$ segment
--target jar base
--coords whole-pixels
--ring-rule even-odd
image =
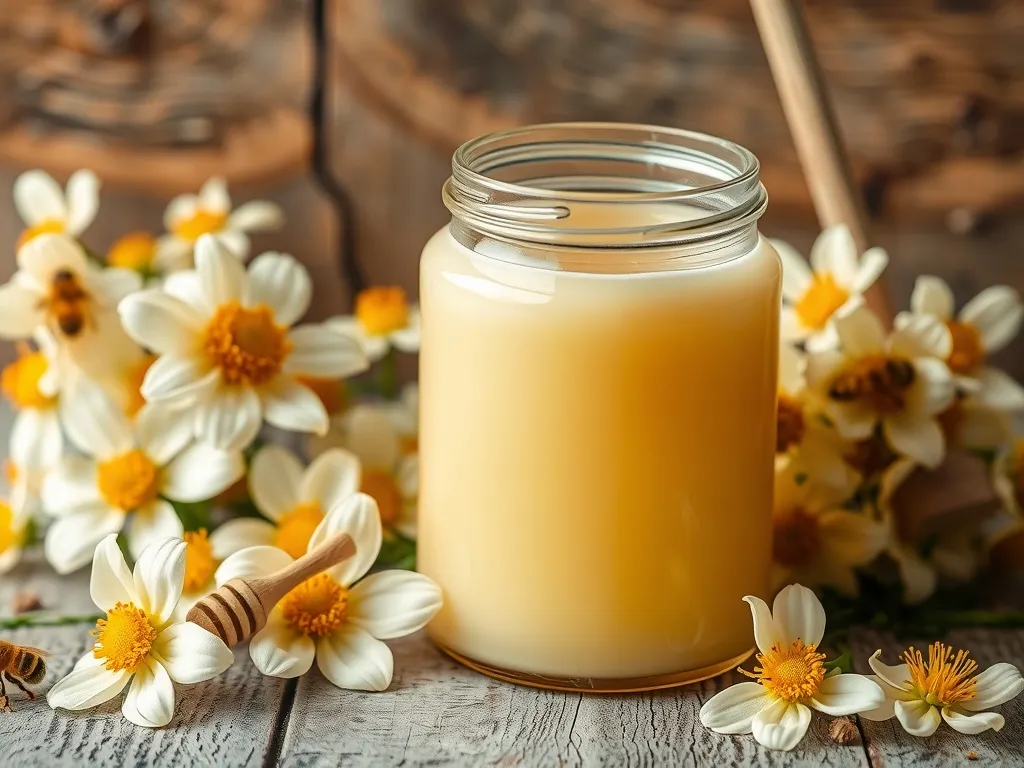
[[[633,678],[587,678],[557,677],[514,671],[492,666],[464,656],[434,639],[434,644],[443,652],[464,666],[490,677],[518,685],[556,691],[604,694],[641,692],[678,687],[700,682],[730,671],[749,658],[755,652],[752,648],[724,662],[685,672]]]

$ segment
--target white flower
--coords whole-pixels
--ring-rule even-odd
[[[921,275],[916,282],[911,301],[912,313],[900,313],[896,320],[897,329],[919,317],[932,317],[945,324],[951,334],[951,344],[945,360],[962,390],[969,393],[983,406],[1002,411],[1024,411],[1024,388],[1007,374],[986,364],[988,356],[1006,347],[1019,332],[1024,318],[1024,303],[1016,290],[1007,286],[994,286],[984,290],[966,304],[955,318],[953,292],[941,278]]]
[[[808,357],[808,383],[825,402],[825,412],[844,438],[862,441],[872,436],[880,424],[887,444],[896,452],[931,468],[940,464],[945,454],[945,441],[937,416],[953,402],[955,389],[951,373],[943,360],[948,354],[951,343],[948,330],[934,318],[918,317],[896,330],[887,338],[881,322],[866,306],[860,305],[835,317],[834,322],[841,349],[813,353]]]
[[[206,681],[224,672],[233,662],[234,656],[221,640],[195,624],[174,622],[172,616],[181,591],[185,567],[185,544],[181,540],[165,539],[153,543],[140,554],[131,573],[116,543],[116,535],[108,535],[96,547],[91,578],[91,597],[106,618],[97,622],[95,646],[78,661],[73,671],[51,688],[46,699],[53,709],[84,710],[110,701],[132,682],[121,708],[125,718],[138,726],[157,728],[168,724],[173,717],[175,705],[174,683],[189,685]]]
[[[1003,716],[985,710],[1005,703],[1024,691],[1024,680],[1017,668],[1008,663],[998,663],[977,675],[978,666],[967,651],[957,651],[937,641],[929,647],[927,662],[921,652],[911,647],[902,656],[904,663],[896,666],[885,665],[880,659],[881,650],[876,651],[868,661],[875,674],[871,677],[886,693],[886,701],[878,708],[860,713],[868,720],[887,720],[895,716],[909,734],[920,737],[932,736],[943,720],[956,731],[970,735],[978,734],[990,729],[1000,731],[1004,724]]]
[[[62,400],[61,415],[67,436],[87,457],[69,456],[46,478],[43,487],[43,504],[48,513],[56,518],[46,533],[45,550],[48,561],[61,573],[67,573],[85,565],[100,538],[120,531],[131,513],[127,535],[130,553],[136,557],[149,542],[168,536],[180,537],[184,529],[169,499],[191,503],[213,498],[243,475],[245,467],[240,451],[223,451],[191,442],[190,426],[180,415],[157,406],[146,405],[133,424],[99,387],[82,382]]]
[[[304,582],[286,595],[270,613],[266,627],[251,639],[250,655],[259,670],[266,675],[290,678],[305,674],[315,660],[324,676],[338,687],[357,690],[380,691],[389,687],[393,672],[393,655],[384,641],[417,632],[439,611],[442,601],[440,588],[425,576],[407,571],[383,571],[363,578],[377,558],[382,542],[382,529],[374,500],[361,493],[332,508],[309,542],[310,551],[340,530],[351,535],[357,547],[354,557]],[[233,578],[263,577],[294,562],[287,553],[272,547],[253,547],[230,556],[218,570],[217,581],[220,585]]]
[[[30,517],[23,509],[19,510],[15,505],[0,499],[0,574],[8,573],[19,561],[24,547],[26,543],[27,529]]]
[[[810,256],[810,266],[792,246],[780,241],[772,241],[782,261],[783,273],[782,291],[785,302],[781,317],[781,334],[784,339],[806,341],[809,351],[819,351],[834,348],[838,339],[832,319],[841,311],[848,310],[860,302],[865,291],[873,285],[888,264],[888,256],[882,248],[872,248],[859,257],[851,234],[844,225],[823,230],[813,245]]]
[[[417,352],[420,345],[420,312],[418,306],[408,304],[404,290],[398,287],[372,287],[359,293],[356,299],[354,315],[334,317],[326,321],[327,325],[359,340],[371,361],[381,360],[393,346],[404,352]]]
[[[224,179],[215,177],[208,180],[197,195],[181,195],[171,201],[164,215],[164,223],[169,234],[162,238],[158,244],[164,262],[178,268],[189,268],[193,249],[202,235],[209,234],[216,235],[234,256],[243,260],[247,259],[250,251],[250,243],[247,233],[275,229],[283,224],[283,213],[277,205],[266,201],[251,201],[232,211],[230,198]]]
[[[193,265],[191,246],[185,253],[177,245],[177,240],[170,237],[157,238],[147,231],[138,231],[125,234],[113,243],[107,253],[106,261],[109,266],[137,271],[147,279],[147,285],[154,287],[160,284],[159,276],[185,269],[190,269]]]
[[[210,538],[214,557],[219,561],[244,548],[262,545],[275,546],[297,559],[305,552],[311,537],[330,509],[359,491],[361,482],[361,467],[358,458],[350,452],[337,448],[322,453],[304,470],[299,460],[292,452],[280,447],[269,445],[260,450],[253,459],[248,478],[250,496],[257,509],[270,521],[251,518],[238,518],[227,521],[214,531]]]
[[[812,708],[833,716],[848,715],[880,707],[886,697],[878,685],[861,675],[825,673],[824,656],[816,650],[824,634],[825,612],[812,591],[800,585],[791,585],[778,593],[771,611],[761,599],[750,595],[743,599],[751,606],[759,667],[755,667],[755,673],[744,673],[759,681],[739,683],[718,693],[700,709],[700,723],[716,732],[726,734],[753,734],[757,741],[769,749],[791,750],[800,742],[810,724]]]
[[[318,324],[289,328],[306,312],[311,298],[311,280],[305,268],[287,254],[261,253],[247,269],[212,236],[203,236],[196,245],[196,270],[177,272],[167,278],[163,290],[146,290],[125,298],[119,309],[128,334],[160,356],[146,372],[142,392],[147,401],[185,410],[199,440],[222,449],[243,448],[254,439],[263,420],[284,429],[322,433],[328,429],[328,415],[319,398],[296,377],[341,378],[364,370],[368,362],[356,342]]]
[[[847,497],[845,493],[814,483],[811,478],[800,478],[793,468],[776,469],[773,517],[773,579],[775,587],[797,582],[813,586],[829,586],[849,596],[856,596],[859,588],[854,570],[873,561],[885,548],[888,538],[888,527],[865,514],[840,508]]]
[[[0,375],[0,388],[16,411],[10,437],[10,459],[23,471],[43,471],[53,468],[63,455],[64,445],[58,410],[58,396],[62,382],[57,343],[45,329],[39,329],[36,334],[38,348],[35,352],[25,348],[19,349],[19,358],[6,367]]]
[[[14,203],[19,215],[29,228],[21,236],[19,246],[44,233],[62,233],[74,238],[79,237],[95,218],[99,205],[99,179],[92,171],[83,169],[72,174],[68,181],[66,193],[53,178],[43,171],[35,170],[24,173],[16,179],[13,190]]]

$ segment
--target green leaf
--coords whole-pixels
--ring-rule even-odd
[[[395,532],[386,532],[376,563],[376,567],[380,568],[384,567],[414,570],[416,565],[416,542]]]

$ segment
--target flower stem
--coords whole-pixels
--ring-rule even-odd
[[[387,353],[380,361],[377,368],[377,377],[378,394],[382,397],[388,400],[393,400],[397,398],[398,394],[397,371],[397,357],[394,348],[390,348]]]
[[[24,627],[43,627],[88,624],[94,624],[104,617],[100,614],[92,615],[64,616],[26,615],[9,618],[0,619],[0,629],[12,629]]]

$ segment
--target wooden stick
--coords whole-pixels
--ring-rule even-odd
[[[848,227],[859,250],[863,253],[870,245],[867,217],[846,156],[816,56],[801,12],[793,0],[751,0],[751,4],[781,101],[822,229],[843,223]],[[886,322],[892,322],[892,313],[881,282],[876,282],[866,295],[867,304]]]
[[[287,593],[306,580],[354,555],[356,551],[355,543],[348,534],[338,533],[287,567],[265,578],[230,580],[213,593],[202,599],[188,613],[185,618],[219,637],[230,647],[248,639],[265,626],[268,614]]]

